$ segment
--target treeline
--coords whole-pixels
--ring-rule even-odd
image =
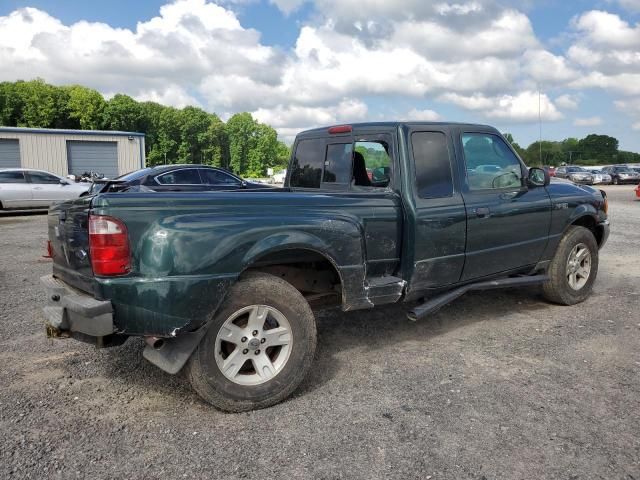
[[[534,166],[546,165],[557,166],[563,164],[592,165],[640,163],[640,153],[618,150],[619,143],[616,138],[605,135],[591,134],[582,139],[568,138],[561,141],[537,141],[531,144],[525,149],[515,142],[511,134],[505,133],[505,137],[512,145],[527,165]]]
[[[67,86],[53,86],[39,79],[30,81],[0,82],[0,126],[67,129],[132,131],[145,133],[147,165],[183,163],[199,163],[226,168],[242,176],[257,177],[266,175],[267,167],[280,168],[287,166],[290,151],[285,143],[278,141],[276,130],[255,120],[250,113],[239,113],[233,116],[225,123],[217,115],[192,106],[179,109],[162,105],[155,102],[139,102],[126,95],[118,94],[107,100],[96,90],[77,85]]]

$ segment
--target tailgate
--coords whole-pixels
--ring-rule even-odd
[[[74,287],[89,293],[93,293],[93,274],[89,257],[88,218],[91,201],[91,197],[84,197],[60,203],[51,207],[48,214],[48,234],[53,252],[53,275]]]

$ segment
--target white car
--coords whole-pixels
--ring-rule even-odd
[[[66,179],[45,171],[32,169],[14,169],[0,169],[0,210],[19,209],[48,208],[52,203],[79,197],[87,193],[90,187],[90,183],[74,183]]]
[[[273,182],[279,184],[283,184],[286,177],[286,169],[283,169],[276,173],[272,176]]]

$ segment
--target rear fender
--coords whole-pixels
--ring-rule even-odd
[[[334,218],[330,220],[324,220],[317,225],[317,234],[295,230],[291,231],[274,233],[256,242],[243,258],[243,270],[248,269],[263,257],[275,253],[288,250],[307,250],[319,254],[332,264],[338,273],[342,286],[342,309],[347,310],[371,307],[365,287],[366,268],[365,263],[365,253],[363,244],[364,234],[358,223],[350,220]]]

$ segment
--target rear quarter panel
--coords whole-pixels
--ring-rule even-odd
[[[112,299],[121,331],[126,333],[165,336],[196,328],[208,320],[221,303],[228,289],[243,271],[262,255],[283,249],[306,248],[321,253],[336,266],[344,285],[343,304],[360,308],[367,303],[364,282],[366,272],[363,216],[373,216],[373,212],[392,201],[388,195],[373,196],[341,195],[300,192],[275,191],[271,192],[241,192],[137,194],[122,193],[101,195],[94,199],[92,213],[113,216],[123,220],[127,227],[132,249],[132,273],[124,278],[97,278],[102,297]],[[395,252],[379,252],[380,256],[397,257]]]

